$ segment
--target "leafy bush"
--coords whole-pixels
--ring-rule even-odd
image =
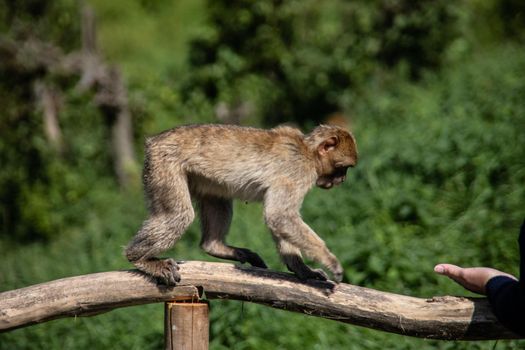
[[[8,33],[17,36],[35,36],[43,40],[49,40],[55,42],[65,49],[71,49],[76,47],[79,42],[80,35],[80,23],[78,20],[78,4],[73,0],[59,0],[50,2],[35,0],[0,0],[0,33]]]
[[[263,122],[270,125],[285,121],[305,122],[322,120],[327,114],[341,109],[340,93],[349,89],[357,89],[368,79],[373,71],[382,65],[393,66],[403,63],[414,77],[423,69],[438,66],[442,58],[442,54],[457,34],[457,20],[454,14],[455,5],[431,1],[420,1],[416,4],[409,1],[350,2],[333,0],[323,2],[313,1],[240,1],[209,1],[210,27],[197,39],[193,41],[190,56],[191,77],[186,85],[188,91],[198,90],[214,102],[224,101],[233,106],[247,100],[255,105],[255,110]]]

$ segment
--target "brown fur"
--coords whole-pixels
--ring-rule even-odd
[[[146,143],[146,157],[143,177],[150,215],[126,249],[126,256],[141,270],[172,286],[181,279],[174,259],[159,259],[155,257],[174,245],[195,217],[191,199],[197,200],[201,218],[202,234],[201,247],[212,256],[249,263],[259,267],[266,267],[264,261],[255,253],[247,249],[229,246],[224,241],[231,222],[233,197],[248,201],[263,201],[265,222],[271,230],[284,263],[302,279],[312,278],[325,280],[328,276],[321,270],[313,270],[302,261],[301,252],[329,269],[337,281],[341,279],[343,270],[337,259],[327,248],[323,241],[302,221],[299,212],[304,196],[314,184],[327,189],[344,181],[347,168],[355,165],[357,161],[357,151],[354,137],[344,129],[336,126],[319,126],[306,136],[293,127],[283,126],[268,130],[227,125],[194,125],[174,128],[148,139]]]

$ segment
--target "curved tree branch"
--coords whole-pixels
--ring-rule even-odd
[[[89,316],[120,307],[170,300],[198,298],[204,290],[207,299],[230,299],[250,301],[281,309],[303,313],[379,330],[417,337],[451,340],[511,339],[518,337],[500,325],[491,311],[486,299],[444,296],[427,299],[404,296],[346,284],[335,285],[330,282],[311,281],[301,282],[291,274],[229,264],[193,261],[180,264],[182,280],[178,287],[170,288],[155,284],[150,278],[136,271],[118,271],[92,274],[67,278],[0,293],[0,332],[58,318],[72,316]]]

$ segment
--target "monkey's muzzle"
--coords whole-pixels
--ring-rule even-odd
[[[324,176],[319,177],[316,183],[317,186],[324,189],[329,189],[342,183],[346,180],[346,174],[348,167],[343,167],[345,168],[337,168],[332,174]]]

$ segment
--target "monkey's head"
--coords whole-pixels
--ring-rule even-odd
[[[329,189],[344,182],[346,178],[346,174],[349,167],[354,167],[357,163],[358,158],[356,141],[352,134],[343,128],[335,125],[321,125],[313,130],[311,133],[306,136],[306,141],[316,159],[316,169],[318,174],[318,178],[316,182],[317,186],[324,189]]]

